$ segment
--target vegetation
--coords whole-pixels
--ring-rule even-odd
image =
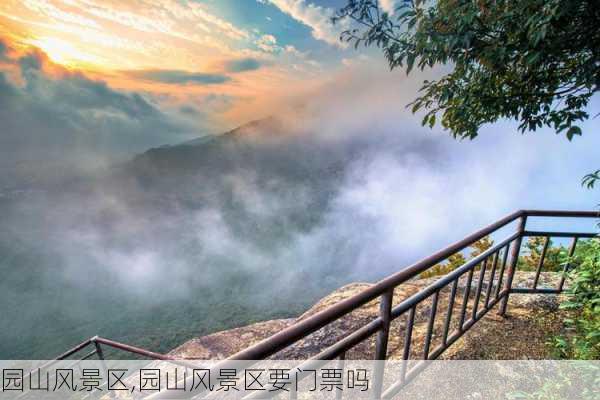
[[[559,364],[555,366],[556,369],[554,377],[545,379],[542,383],[540,387],[529,391],[518,391],[506,394],[509,400],[560,400],[577,398],[583,400],[596,400],[598,396],[597,388],[600,383],[600,372],[597,365],[587,364]],[[574,375],[578,378],[573,379]]]
[[[561,303],[560,307],[571,312],[572,318],[566,319],[565,323],[571,332],[567,335],[554,338],[553,342],[560,358],[589,360],[600,359],[600,239],[587,241],[584,249],[575,257],[568,261],[577,266],[570,271],[567,277],[569,285],[567,292],[568,300]]]
[[[494,242],[493,241],[489,236],[486,236],[481,239],[477,241],[470,246],[472,250],[470,254],[471,258],[474,258],[478,256],[493,246]]]
[[[434,125],[441,115],[441,124],[456,137],[475,138],[481,125],[505,118],[517,120],[521,131],[534,131],[543,126],[551,127],[558,133],[565,133],[569,140],[583,132],[576,124],[590,117],[585,109],[594,93],[598,92],[600,80],[600,10],[593,0],[534,0],[512,1],[485,0],[471,1],[441,0],[433,2],[418,0],[400,2],[393,14],[382,11],[378,0],[348,0],[347,5],[338,10],[334,21],[350,18],[360,27],[342,33],[342,39],[355,45],[376,46],[381,48],[391,68],[405,67],[408,74],[415,65],[422,70],[435,65],[452,66],[452,71],[436,81],[425,81],[421,90],[423,94],[412,103],[412,111],[427,109],[422,124]]]
[[[588,188],[591,189],[595,187],[596,182],[600,181],[600,170],[598,170],[593,173],[591,173],[587,175],[583,178],[582,184]]]
[[[450,256],[445,263],[439,263],[430,268],[419,275],[420,278],[427,278],[445,275],[465,264],[467,260],[463,254],[459,252]],[[470,246],[471,249],[470,258],[474,258],[493,246],[493,240],[488,236],[486,236],[481,239]]]
[[[529,237],[525,244],[525,248],[518,261],[518,269],[524,271],[536,271],[542,254],[544,245],[546,238],[540,237]],[[550,239],[544,258],[543,270],[548,271],[557,272],[562,270],[562,267],[567,257],[568,251],[563,245],[557,246],[553,246],[553,241]]]
[[[563,310],[567,310],[572,317],[564,321],[569,330],[568,334],[562,336],[554,337],[551,342],[558,358],[581,360],[596,360],[600,358],[600,239],[582,242],[574,256],[568,261],[570,265],[577,266],[568,273],[567,278],[570,284],[567,291],[568,299],[559,305]],[[537,400],[574,398],[589,399],[597,399],[600,382],[600,369],[596,364],[582,363],[556,364],[556,375],[543,381],[539,388],[534,388],[530,391],[521,391],[510,393],[507,398],[512,399]]]
[[[439,263],[425,271],[420,274],[420,278],[428,278],[436,276],[443,276],[465,264],[466,263],[466,259],[462,253],[455,253],[449,257],[446,263]]]

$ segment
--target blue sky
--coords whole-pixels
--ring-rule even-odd
[[[142,93],[167,108],[198,109],[203,116],[196,121],[201,130],[218,131],[264,115],[263,111],[289,101],[288,97],[325,84],[354,60],[362,60],[366,57],[364,49],[358,52],[339,41],[339,34],[348,24],[333,26],[329,20],[344,0],[218,0],[125,0],[28,0],[8,0],[0,3],[0,38],[11,50],[12,60],[30,52],[42,53],[47,60],[44,65],[57,66],[68,72],[79,72],[92,79],[101,80],[116,90]],[[227,98],[229,107],[211,107],[209,103],[216,97]],[[255,65],[254,68],[230,69],[233,64]],[[43,71],[56,77],[58,69],[48,67]],[[382,59],[373,50],[372,59]]]
[[[74,152],[92,164],[110,154],[131,155],[151,147],[184,141],[208,134],[220,133],[249,121],[310,105],[319,99],[329,114],[321,114],[318,129],[346,132],[362,129],[367,133],[377,124],[396,129],[404,135],[408,132],[432,133],[418,125],[419,117],[406,112],[405,105],[414,99],[423,80],[440,78],[443,69],[412,73],[408,78],[403,71],[390,72],[382,55],[375,49],[345,47],[338,39],[342,26],[332,26],[329,19],[345,0],[213,0],[195,1],[173,0],[5,0],[0,5],[0,42],[3,48],[0,60],[0,99],[5,105],[3,147],[12,149],[3,161],[35,157],[56,145],[58,154],[65,142],[90,145]],[[521,138],[514,123],[500,122],[483,128],[481,137],[468,146],[492,153],[496,147],[487,137],[515,141],[514,146],[525,146],[537,163],[529,172],[533,183],[549,178],[544,170],[553,170],[562,184],[578,186],[582,174],[599,168],[597,158],[599,118],[593,118],[584,124],[584,137],[570,143],[546,129]],[[568,193],[558,190],[544,200],[550,203],[569,198],[589,201],[589,195],[573,188]],[[434,134],[448,135],[436,125]],[[596,98],[589,110],[599,109]],[[395,0],[379,2],[389,7]],[[34,148],[28,144],[36,142],[43,144]],[[545,194],[547,182],[539,191]],[[525,160],[528,154],[518,153]]]

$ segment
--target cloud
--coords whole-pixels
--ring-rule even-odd
[[[232,79],[226,75],[215,73],[209,73],[191,72],[179,70],[163,70],[154,69],[150,70],[146,70],[126,71],[126,75],[135,78],[157,82],[171,84],[191,84],[208,85],[221,84],[229,81]]]
[[[253,43],[262,51],[266,53],[274,54],[278,54],[289,55],[295,57],[299,59],[306,59],[307,53],[302,52],[297,49],[292,45],[286,45],[284,46],[279,44],[277,39],[274,35],[268,34],[263,34],[258,37]]]
[[[235,73],[258,70],[263,65],[260,61],[254,58],[244,58],[242,59],[232,60],[225,62],[225,67],[228,72]]]
[[[0,163],[4,172],[0,178],[0,186],[24,179],[24,176],[41,179],[48,175],[60,176],[70,171],[93,169],[150,147],[182,140],[196,136],[194,123],[185,114],[158,103],[152,99],[139,93],[115,90],[102,81],[92,79],[79,72],[67,70],[54,64],[41,51],[33,49],[23,54],[14,53],[0,72],[0,118],[2,125],[0,132]]]
[[[312,3],[309,3],[304,0],[267,0],[273,5],[280,9],[283,13],[287,14],[299,22],[311,28],[312,36],[316,39],[338,47],[343,47],[346,45],[339,40],[340,32],[345,29],[346,21],[340,21],[340,24],[334,26],[331,21],[335,11],[331,8],[319,6]]]
[[[259,37],[255,42],[256,46],[263,51],[267,53],[277,53],[281,51],[281,47],[277,43],[276,37],[270,34],[264,34]]]

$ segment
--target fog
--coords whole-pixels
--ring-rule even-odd
[[[593,208],[599,195],[580,187],[580,177],[598,167],[599,138],[594,136],[595,119],[586,126],[587,135],[571,143],[547,130],[521,136],[511,122],[484,127],[480,139],[458,142],[439,129],[427,130],[404,108],[416,92],[415,80],[360,64],[338,75],[318,91],[297,96],[271,119],[259,121],[232,133],[151,151],[105,170],[52,185],[27,185],[27,190],[5,189],[0,198],[1,228],[2,314],[0,318],[0,358],[49,358],[95,333],[164,352],[191,337],[264,319],[295,316],[329,291],[352,281],[374,281],[409,264],[518,208]]]

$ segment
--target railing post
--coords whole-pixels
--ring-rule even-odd
[[[500,306],[499,315],[505,317],[510,293],[514,276],[516,270],[521,246],[526,223],[527,219],[527,215],[525,214],[520,217],[519,221],[518,230],[519,236],[515,240],[513,246],[511,250],[511,256],[507,279],[506,280],[504,289],[506,292],[504,296]]]
[[[571,259],[574,255],[578,240],[578,238],[574,237],[572,241],[572,243],[570,247],[567,260],[564,267],[562,276],[561,277],[558,289],[559,293],[563,291],[567,273],[569,272]]]
[[[98,355],[98,359],[103,361],[104,359],[104,354],[100,344],[97,340],[97,336],[96,336],[91,339],[91,340],[95,347],[97,355]]]
[[[108,369],[107,365],[105,361],[104,353],[100,343],[97,340],[98,336],[94,336],[91,340],[95,347],[97,356],[104,371],[107,377],[107,383],[106,381],[107,389],[108,389],[109,382]],[[116,395],[113,391],[108,390],[109,392],[109,396],[112,400],[113,399],[117,396]]]
[[[394,289],[391,289],[382,294],[380,302],[380,308],[379,312],[381,320],[383,321],[381,329],[378,334],[376,342],[374,378],[373,393],[373,399],[380,399],[383,385],[384,369],[385,361],[387,357],[387,351],[391,318],[391,310],[392,306]]]

